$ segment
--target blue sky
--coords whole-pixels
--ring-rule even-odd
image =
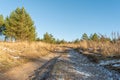
[[[46,32],[50,33],[55,37],[60,39],[64,39],[70,41],[71,41],[77,38],[81,38],[81,36],[83,33],[87,33],[89,35],[92,33],[101,33],[110,36],[110,35],[112,31],[116,32],[120,32],[120,0],[13,0],[1,0],[0,3],[0,14],[3,14],[5,18],[7,16],[14,10],[18,7],[20,7],[24,6],[26,10],[31,16],[35,24],[38,37],[42,38],[44,33]]]

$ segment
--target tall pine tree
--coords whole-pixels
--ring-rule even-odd
[[[51,43],[55,43],[56,41],[52,34],[50,34],[46,32],[44,35],[43,40],[44,42]]]
[[[85,32],[82,36],[82,40],[89,40],[88,36]]]
[[[4,20],[3,15],[0,15],[0,35],[2,35],[4,30],[5,30],[4,24]]]
[[[31,18],[29,14],[28,14],[24,8],[23,6],[22,8],[18,8],[10,14],[10,16],[6,18],[5,23],[6,30],[5,31],[5,35],[10,38],[13,38],[20,41],[28,40],[29,41],[35,40],[36,36],[35,28],[34,23]]]
[[[99,37],[95,32],[94,34],[90,36],[90,39],[94,41],[99,41]]]
[[[4,22],[3,16],[1,14],[0,16],[0,27],[3,26]]]

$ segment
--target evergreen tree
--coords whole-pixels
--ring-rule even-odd
[[[3,35],[5,29],[4,24],[4,20],[3,15],[0,15],[0,35]]]
[[[36,38],[36,41],[41,41],[41,39],[40,38]]]
[[[80,41],[81,40],[77,39],[73,41],[75,43],[79,43]]]
[[[92,35],[91,35],[90,39],[94,41],[98,41],[99,40],[99,36],[95,33]]]
[[[10,38],[13,38],[20,41],[26,40],[31,41],[31,40],[35,40],[36,36],[35,27],[33,22],[30,16],[26,11],[23,6],[22,8],[18,8],[10,14],[10,16],[6,18],[5,22],[5,26],[6,30],[5,31],[5,35]]]
[[[0,16],[0,27],[3,26],[4,22],[3,16],[1,14]]]
[[[44,35],[43,41],[49,43],[55,43],[56,42],[55,39],[52,34],[50,34],[46,32]]]
[[[67,43],[63,38],[60,42],[62,44]]]
[[[58,38],[56,41],[57,44],[60,44],[60,40]]]
[[[68,42],[63,39],[61,40],[57,39],[56,42],[58,44],[63,44]]]
[[[82,40],[88,40],[89,39],[87,34],[85,32],[82,36]]]

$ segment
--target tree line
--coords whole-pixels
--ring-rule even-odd
[[[53,35],[46,32],[43,36],[45,37],[42,39],[36,37],[36,32],[35,28],[34,23],[31,17],[26,11],[24,7],[20,8],[19,7],[17,8],[13,11],[11,12],[9,16],[8,16],[4,19],[3,15],[0,15],[0,35],[4,35],[5,37],[5,41],[43,41],[49,43],[64,43],[68,42],[64,40],[65,39],[61,40],[57,39],[57,41],[53,36]]]
[[[111,37],[107,37],[106,35],[98,34],[97,33],[91,34],[89,37],[86,33],[82,34],[82,35],[81,39],[77,39],[72,42],[77,43],[84,40],[89,41],[102,42],[107,42],[107,41],[115,43],[115,42],[120,41],[120,36],[119,32],[112,32],[111,35]]]
[[[73,41],[69,42],[65,41],[64,39],[60,40],[55,38],[54,37],[51,33],[50,35],[47,31],[43,36],[43,39],[38,38],[37,39],[36,34],[37,36],[34,23],[31,17],[26,11],[24,7],[20,8],[19,7],[17,8],[13,11],[11,12],[9,16],[8,16],[4,19],[3,15],[0,15],[0,35],[4,35],[5,37],[5,41],[9,40],[10,41],[14,41],[12,40],[19,41],[41,41],[49,43],[58,43],[56,44],[65,43],[77,43],[83,40],[87,40],[88,42],[88,40],[97,41],[104,41],[102,42],[108,41],[113,41],[115,42],[116,40],[120,40],[120,36],[119,33],[114,33],[113,31],[112,36],[112,40],[108,37],[104,36],[105,35],[95,33],[90,35],[89,37],[85,32],[80,39],[77,39]]]
[[[81,41],[85,41],[83,40],[88,41],[101,42],[111,41],[112,40],[108,37],[104,35],[95,33],[90,35],[89,37],[86,33],[85,33],[81,35],[83,36],[79,39],[74,40],[73,43],[79,43]]]
[[[48,33],[47,31],[43,36],[43,38],[42,39],[38,38],[37,37],[37,41],[41,41],[49,43],[61,44],[62,43],[79,43],[79,42],[84,40],[88,41],[92,41],[99,42],[99,41],[104,42],[109,41],[113,41],[114,40],[110,40],[112,39],[104,35],[95,33],[90,35],[89,37],[86,33],[82,34],[82,37],[79,39],[74,40],[72,41],[68,41],[70,42],[63,40],[65,39],[61,40],[54,38],[54,36],[53,35]]]
[[[43,38],[42,39],[38,38],[37,37],[36,41],[40,41],[48,43],[58,44],[65,43],[69,43],[63,39],[61,40],[54,38],[54,36],[53,35],[48,33],[47,31],[43,36]]]

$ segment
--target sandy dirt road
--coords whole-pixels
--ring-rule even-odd
[[[54,58],[45,64],[44,66],[47,66],[42,68],[41,67],[35,71],[35,75],[34,73],[32,77],[30,77],[30,80],[120,80],[120,74],[116,72],[108,70],[109,69],[104,68],[104,67],[97,64],[95,64],[91,62],[83,55],[78,53],[73,50],[69,50],[69,52],[67,53],[61,53],[64,54],[60,57]]]
[[[45,58],[43,59],[35,60],[37,61],[27,63],[19,67],[14,68],[9,71],[8,72],[4,74],[0,74],[0,80],[120,80],[120,74],[118,72],[112,71],[109,70],[98,64],[92,63],[87,57],[83,55],[78,53],[72,49],[71,49],[67,52],[58,53],[58,55],[53,57],[53,56],[46,59]]]

